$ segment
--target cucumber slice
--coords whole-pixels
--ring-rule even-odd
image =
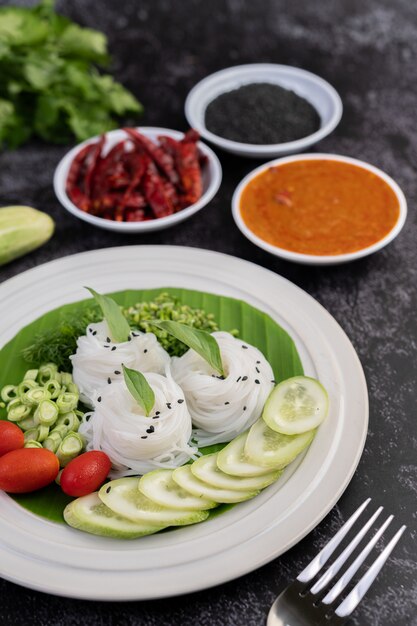
[[[198,497],[192,495],[180,487],[172,478],[173,470],[167,469],[160,469],[145,474],[139,481],[139,490],[152,501],[162,506],[184,510],[204,510],[213,508],[217,506],[217,502],[200,496]]]
[[[99,494],[100,500],[115,513],[132,521],[158,525],[171,526],[176,526],[192,524],[205,520],[209,514],[205,511],[195,511],[174,509],[159,505],[154,502],[141,493],[138,488],[139,479],[136,477],[129,477],[112,481],[106,484],[100,489]]]
[[[296,376],[288,379],[278,384],[271,393],[264,407],[262,417],[270,428],[277,432],[288,435],[292,435],[307,432],[318,427],[328,414],[328,395],[321,383],[315,379],[302,376]]]
[[[212,499],[219,503],[235,503],[247,500],[257,495],[260,490],[244,491],[238,491],[231,489],[216,488],[200,480],[192,473],[190,465],[185,465],[173,471],[173,480],[181,487],[196,496],[201,496]]]
[[[311,442],[316,434],[316,430],[310,431],[296,435],[285,435],[272,430],[261,417],[253,425],[249,431],[244,448],[246,456],[254,463],[270,468],[281,469],[293,461]]]
[[[241,477],[228,475],[220,470],[217,464],[218,453],[203,456],[192,464],[190,467],[194,476],[211,486],[223,489],[230,489],[238,491],[250,491],[263,489],[275,481],[280,476],[281,472],[279,471],[268,472],[268,474],[252,477]]]
[[[139,537],[157,532],[165,527],[144,523],[133,522],[111,511],[99,498],[97,492],[78,498],[67,505],[64,511],[64,518],[67,523],[74,528],[97,535],[118,538],[134,538]]]
[[[256,477],[266,475],[271,472],[271,468],[256,464],[249,460],[245,453],[245,447],[248,431],[246,431],[233,440],[218,453],[217,464],[221,471],[227,474],[240,477]]]

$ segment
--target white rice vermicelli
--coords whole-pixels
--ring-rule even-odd
[[[144,411],[127,389],[124,381],[119,381],[104,388],[94,398],[94,411],[85,415],[78,431],[87,439],[87,450],[102,450],[108,455],[112,463],[111,478],[142,474],[158,468],[174,468],[182,465],[196,456],[197,450],[189,445],[192,428],[191,419],[182,390],[172,378],[167,368],[167,376],[149,372],[144,376],[155,393],[155,403],[150,415],[146,416]]]
[[[110,335],[107,323],[104,319],[102,322],[90,324],[87,329],[86,334],[77,339],[77,351],[71,358],[73,369],[73,378],[80,391],[80,398],[91,407],[95,391],[112,382],[123,380],[122,364],[130,368],[145,372],[163,373],[170,361],[170,357],[158,342],[156,336],[152,333],[141,333],[137,331],[131,333],[129,341],[118,343],[110,342]]]
[[[274,375],[270,364],[258,349],[226,332],[213,332],[213,336],[218,341],[225,373],[225,378],[220,377],[203,358],[193,350],[189,350],[181,357],[173,357],[172,362],[172,376],[183,389],[194,427],[193,439],[201,446],[230,441],[253,424],[261,414],[265,403],[274,386]]]

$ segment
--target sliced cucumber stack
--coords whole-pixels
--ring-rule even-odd
[[[182,488],[196,496],[208,498],[214,500],[218,503],[235,503],[247,500],[257,495],[260,490],[253,490],[239,491],[232,489],[226,489],[214,487],[199,479],[192,473],[190,465],[185,465],[173,471],[173,479]]]
[[[287,435],[293,435],[310,431],[318,427],[326,417],[328,410],[328,395],[323,386],[315,379],[303,376],[298,376],[283,381],[276,386],[268,398],[263,411],[262,417],[268,426],[275,431]]]
[[[213,487],[224,489],[239,491],[253,491],[263,489],[275,481],[281,473],[280,471],[272,471],[260,476],[249,477],[229,475],[220,470],[217,463],[218,453],[214,453],[202,457],[190,465],[191,471],[196,478]]]
[[[137,522],[166,526],[178,526],[192,524],[200,522],[204,520],[208,517],[208,512],[200,510],[196,511],[170,508],[158,504],[144,495],[138,488],[139,478],[135,477],[129,477],[111,481],[103,486],[99,492],[99,496],[103,503],[115,513],[132,521]]]
[[[265,468],[274,469],[282,469],[294,460],[311,442],[316,434],[316,430],[311,430],[307,432],[296,435],[285,435],[272,430],[261,418],[250,428],[244,446],[244,451],[247,458],[252,462]]]
[[[245,447],[248,431],[246,431],[233,440],[218,453],[217,464],[220,470],[225,473],[233,476],[246,477],[257,477],[266,475],[270,473],[271,469],[251,462],[245,453]]]
[[[72,527],[92,534],[116,538],[130,539],[152,534],[160,530],[166,526],[144,523],[140,523],[131,521],[115,513],[104,504],[98,496],[97,491],[89,495],[81,497],[68,504],[64,511],[64,519]]]
[[[160,469],[145,474],[139,481],[139,490],[148,498],[161,506],[184,510],[205,510],[213,508],[219,504],[216,501],[200,496],[193,495],[179,486],[172,478],[173,470],[167,469]]]

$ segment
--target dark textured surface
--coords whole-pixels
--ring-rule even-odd
[[[0,623],[7,625],[33,625],[261,626],[276,594],[291,580],[368,494],[398,516],[398,521],[408,524],[409,530],[351,621],[356,626],[406,626],[417,624],[416,551],[416,475],[415,430],[417,362],[416,284],[417,280],[416,165],[417,147],[416,108],[417,5],[409,0],[357,0],[310,2],[306,0],[256,2],[240,0],[174,0],[110,1],[76,0],[58,3],[59,9],[81,23],[102,29],[109,36],[116,77],[130,87],[147,107],[143,123],[184,129],[183,104],[187,91],[200,78],[225,66],[256,61],[279,62],[299,66],[324,76],[339,90],[346,110],[338,130],[318,146],[317,150],[341,153],[368,160],[393,175],[404,190],[409,202],[409,216],[402,235],[384,251],[354,264],[331,268],[298,267],[273,258],[247,242],[233,224],[229,203],[235,185],[256,163],[222,155],[224,178],[220,192],[208,208],[180,226],[148,236],[119,236],[90,227],[67,214],[57,203],[50,185],[54,167],[66,149],[35,144],[0,156],[0,204],[28,204],[49,212],[57,220],[57,234],[43,249],[0,269],[0,281],[53,258],[95,248],[143,243],[187,245],[215,249],[248,259],[284,275],[319,300],[347,331],[363,363],[370,391],[370,429],[365,451],[354,478],[336,507],[310,535],[285,555],[253,573],[221,587],[184,597],[155,602],[117,604],[91,603],[52,597],[0,581]]]

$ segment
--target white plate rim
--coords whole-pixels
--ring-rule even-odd
[[[152,267],[160,274],[159,284],[155,284],[155,276],[144,276],[130,288],[174,286],[180,272],[183,282],[177,286],[233,295],[234,290],[246,294],[248,301],[274,315],[280,322],[296,329],[294,337],[310,374],[317,368],[328,380],[329,392],[335,399],[335,410],[303,459],[293,468],[279,490],[273,486],[256,498],[209,522],[172,533],[162,550],[151,536],[148,542],[117,542],[100,549],[100,541],[66,527],[44,522],[18,506],[5,493],[0,496],[0,573],[4,578],[31,588],[59,595],[96,600],[136,600],[172,596],[199,590],[225,582],[253,570],[283,553],[308,533],[332,508],[349,483],[361,456],[366,438],[368,418],[368,400],[365,377],[356,353],[342,329],[320,304],[292,283],[270,271],[243,260],[216,252],[173,246],[130,246],[86,252],[56,260],[28,271],[0,285],[0,314],[9,308],[9,318],[5,317],[6,329],[0,329],[0,345],[9,340],[23,324],[17,313],[29,295],[38,293],[38,306],[25,314],[31,320],[55,306],[83,297],[80,285],[94,277],[97,288],[112,290],[123,289],[135,274],[128,270],[135,260],[152,274]],[[274,511],[278,502],[297,490],[306,478],[303,474],[319,462],[317,451],[325,444],[329,447],[327,456],[319,459],[323,467],[315,476],[309,477],[309,493],[301,489],[301,500],[293,499],[282,513]],[[39,539],[47,546],[47,553],[36,554],[36,541],[31,541],[29,552],[18,543],[30,539],[33,533],[48,535]],[[197,562],[180,550],[187,544],[205,553],[204,557]],[[62,294],[38,289],[43,280],[52,286],[61,284]],[[86,563],[82,566],[73,560],[84,547]],[[110,554],[121,566],[112,570],[105,560]],[[346,433],[346,412],[349,412],[349,438],[340,445]],[[140,553],[145,569],[131,562]],[[68,553],[65,557],[55,553],[58,546]],[[260,307],[265,288],[269,299]],[[209,535],[215,536],[215,543],[206,542]],[[348,381],[350,394],[343,393]],[[91,559],[91,553],[97,557],[96,566]],[[223,543],[229,549],[219,551]],[[158,563],[162,553],[164,563]],[[114,585],[115,575],[120,585]]]

